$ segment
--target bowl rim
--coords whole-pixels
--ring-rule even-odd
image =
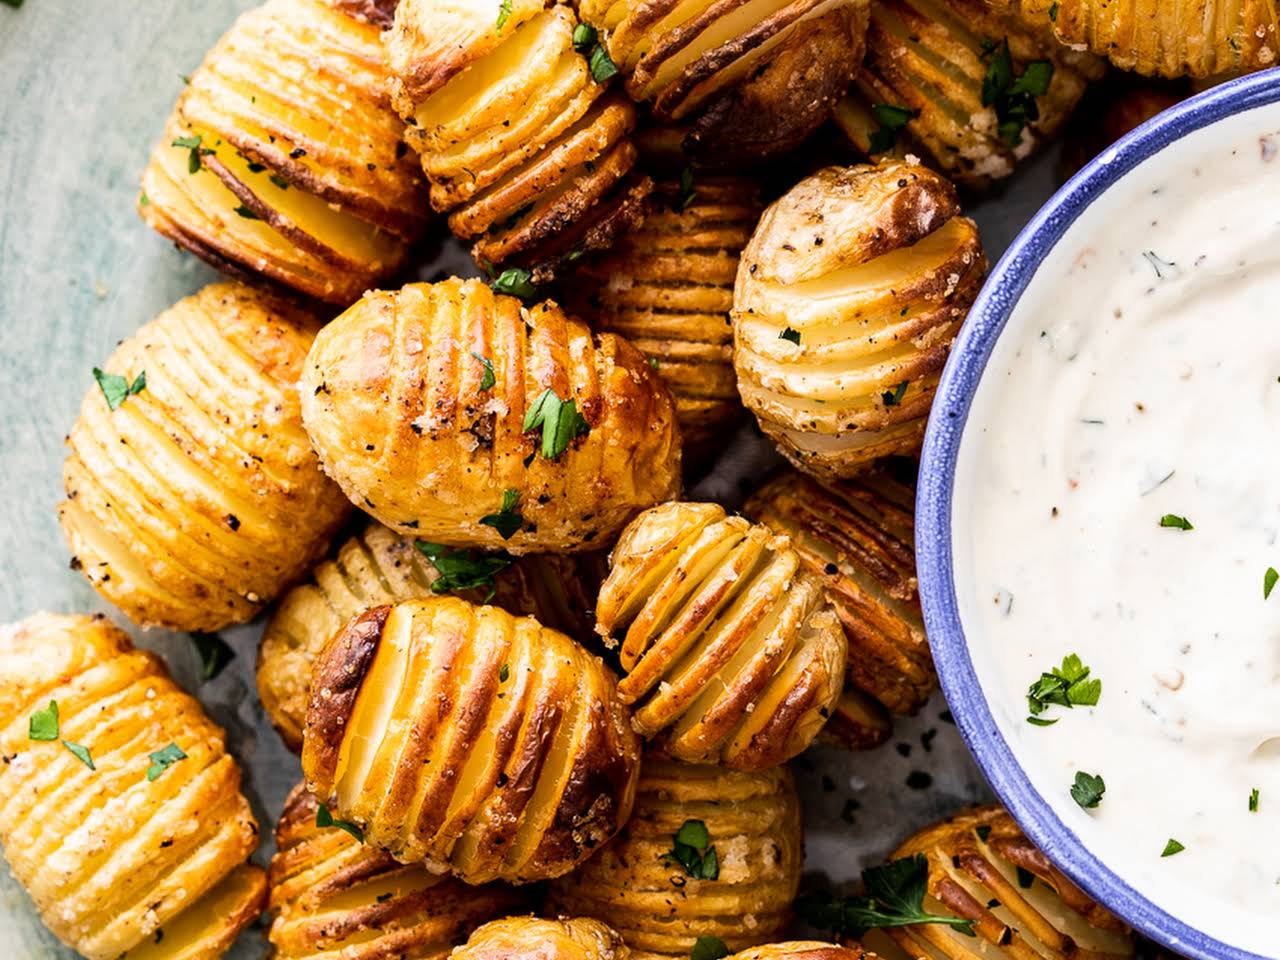
[[[1091,203],[1137,166],[1192,133],[1231,116],[1280,101],[1280,66],[1224,83],[1180,103],[1141,125],[1104,151],[1059,189],[1024,227],[991,272],[953,346],[936,392],[923,443],[916,504],[915,543],[919,589],[927,634],[942,689],[960,733],[985,778],[1027,835],[1069,879],[1143,935],[1194,960],[1277,960],[1226,944],[1172,916],[1127,884],[1088,849],[1033,786],[998,727],[971,660],[959,614],[953,569],[951,520],[953,489],[958,455],[973,397],[999,337],[1037,270],[1069,228]]]

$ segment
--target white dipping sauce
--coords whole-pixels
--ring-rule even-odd
[[[961,442],[953,511],[955,575],[961,615],[979,678],[1000,727],[1037,789],[1090,850],[1135,889],[1190,926],[1235,947],[1280,958],[1280,585],[1264,600],[1265,572],[1280,560],[1280,108],[1253,110],[1204,129],[1130,172],[1080,218],[1049,255],[1015,310],[984,375]],[[1049,728],[1028,724],[1027,690],[1034,680],[1074,652],[1103,684],[1097,707],[1048,708]],[[1106,794],[1095,810],[1080,809],[1068,792],[1077,770],[1104,777]],[[1167,514],[1185,518],[1194,529],[1160,526]],[[1186,850],[1162,858],[1170,838]]]

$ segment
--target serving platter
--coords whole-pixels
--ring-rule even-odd
[[[0,555],[0,621],[9,622],[39,610],[106,613],[167,660],[177,680],[205,704],[244,767],[247,792],[266,837],[254,860],[264,864],[271,855],[270,829],[301,769],[267,722],[254,687],[253,667],[260,622],[221,633],[238,656],[218,677],[201,686],[198,656],[187,635],[133,629],[68,568],[69,555],[57,522],[64,439],[92,374],[119,341],[167,306],[215,278],[215,273],[146,229],[134,211],[138,177],[184,79],[238,13],[254,5],[251,0],[208,0],[196,5],[152,0],[29,0],[0,9],[0,323],[5,343],[0,359]],[[969,757],[939,695],[916,718],[898,723],[890,743],[864,754],[817,746],[795,762],[806,807],[806,884],[845,883],[890,852],[904,836],[970,802],[990,799],[989,789]],[[1029,163],[1005,186],[966,209],[980,224],[985,247],[993,262],[1057,186],[1057,158],[1051,152]],[[713,469],[689,494],[733,506],[777,458],[753,428],[744,428],[727,442]],[[28,898],[6,870],[0,871],[0,958],[74,957],[42,927]],[[437,230],[420,251],[416,271],[421,278],[476,272],[460,248]],[[250,930],[228,956],[237,960],[260,957],[267,951],[259,930]]]

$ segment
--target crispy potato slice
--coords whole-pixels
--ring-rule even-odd
[[[742,951],[729,957],[728,960],[878,960],[877,956],[854,943],[843,946],[819,941],[791,941],[766,945]]]
[[[477,930],[466,943],[453,954],[453,960],[631,960],[635,957],[615,931],[602,922],[588,918],[539,919],[531,916],[520,916],[494,921]]]
[[[635,960],[671,960],[688,957],[699,936],[720,937],[731,951],[768,941],[786,930],[803,860],[800,802],[790,772],[783,766],[754,772],[732,771],[718,766],[681,764],[650,748],[644,755],[634,814],[623,832],[572,874],[553,882],[548,894],[547,911],[596,917],[611,923],[632,950]],[[715,850],[715,876],[692,876],[670,855],[676,834],[687,820],[702,821],[708,835],[708,849]]]

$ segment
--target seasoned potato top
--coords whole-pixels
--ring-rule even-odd
[[[632,953],[615,931],[601,921],[585,918],[540,919],[529,916],[508,918],[491,922],[475,932],[464,946],[453,953],[452,960],[630,960]]]
[[[627,342],[611,334],[596,335],[550,301],[526,309],[516,298],[497,295],[477,280],[452,280],[369,294],[320,333],[309,356],[302,384],[303,417],[324,466],[358,505],[398,532],[441,544],[503,548],[511,552],[587,550],[605,543],[637,512],[678,492],[680,451],[673,402],[659,376]]]

